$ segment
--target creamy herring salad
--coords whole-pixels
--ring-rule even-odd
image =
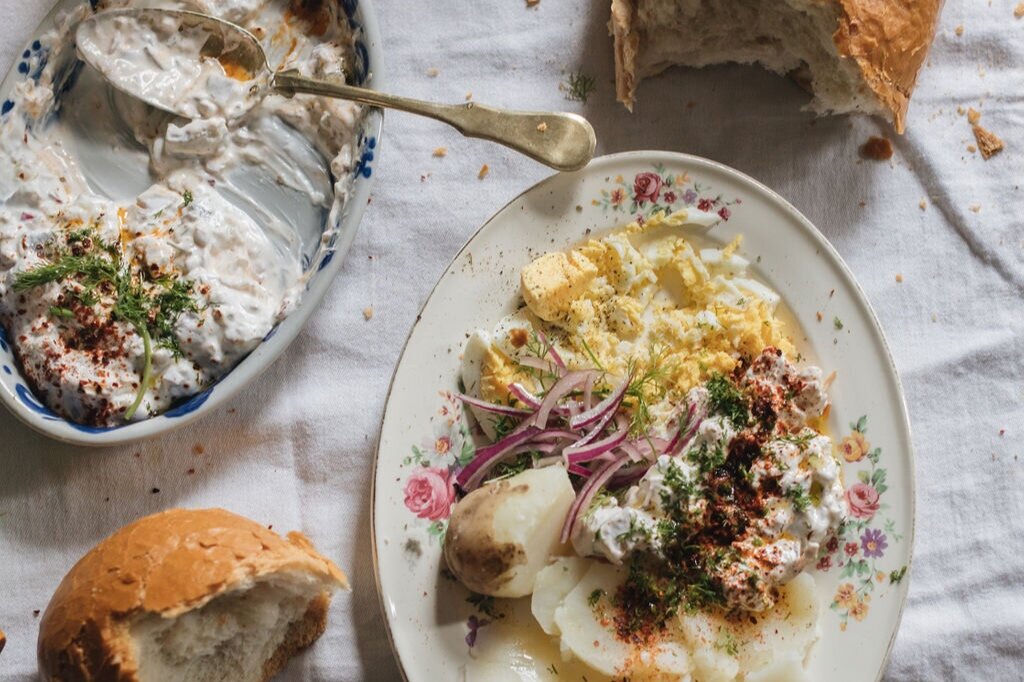
[[[796,369],[776,348],[765,349],[735,384],[721,377],[690,391],[686,402],[692,409],[687,432],[692,438],[677,455],[661,454],[636,485],[625,491],[621,504],[616,496],[605,497],[589,509],[572,544],[580,556],[600,556],[616,564],[637,552],[648,551],[672,561],[672,544],[701,549],[687,553],[707,564],[709,578],[722,589],[722,606],[760,612],[774,606],[778,589],[811,563],[845,517],[843,489],[831,439],[810,428],[808,423],[821,417],[828,404],[819,368]]]
[[[192,101],[194,118],[177,117],[112,90],[86,65],[73,70],[75,28],[91,11],[83,6],[57,17],[54,28],[39,40],[49,59],[40,76],[19,82],[10,98],[14,106],[0,118],[0,319],[30,385],[45,405],[72,421],[94,426],[111,426],[156,415],[217,381],[247,354],[300,302],[308,268],[331,238],[319,225],[337,225],[350,185],[360,108],[348,102],[303,96],[266,96],[240,117],[233,77],[219,62],[204,64],[201,73],[186,73],[190,88],[169,80],[161,85],[170,91],[208,94]],[[273,68],[296,68],[307,76],[341,79],[354,39],[336,4],[263,0],[198,0],[164,3],[160,6],[200,11],[237,22],[262,40]],[[181,66],[172,59],[179,42],[199,39],[164,27],[121,26],[114,33],[85,36],[103,50],[117,44],[128,58],[124,77],[138,76],[145,60],[161,65],[169,79]],[[267,195],[284,192],[309,206],[318,230],[311,238],[308,223],[267,205]],[[139,172],[123,171],[116,181],[95,172],[97,147],[139,166]],[[119,0],[100,3],[97,11],[145,4]],[[138,179],[148,172],[148,187]]]

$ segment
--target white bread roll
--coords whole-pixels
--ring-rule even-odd
[[[942,0],[612,0],[610,30],[614,38],[617,98],[631,110],[640,80],[674,65],[698,67],[725,62],[757,63],[780,74],[793,73],[799,82],[810,87],[816,96],[809,107],[819,113],[862,112],[887,118],[902,134],[911,95],[935,31]]]
[[[332,591],[348,588],[346,577],[334,564],[317,553],[303,535],[293,532],[285,539],[257,523],[221,509],[193,510],[174,509],[143,518],[112,534],[87,553],[62,580],[40,622],[38,653],[41,679],[64,682],[251,682],[270,679],[299,651],[313,643],[324,631]]]

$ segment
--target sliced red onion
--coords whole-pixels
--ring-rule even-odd
[[[567,369],[564,361],[555,348],[554,343],[549,343],[546,335],[542,332],[538,332],[538,337],[542,344],[548,348],[548,352],[557,367],[564,371]]]
[[[517,360],[518,364],[545,372],[557,376],[561,376],[564,372],[554,363],[534,356],[525,356]]]
[[[584,443],[577,442],[563,450],[563,455],[569,464],[589,461],[623,444],[628,435],[628,430],[620,423],[620,428],[603,439],[592,442]]]
[[[706,414],[706,409],[702,408],[699,410],[696,404],[692,404],[688,407],[686,422],[680,424],[679,428],[674,436],[669,442],[664,451],[666,454],[675,455],[688,445],[695,435]]]
[[[468,492],[478,486],[491,468],[519,446],[529,441],[541,430],[528,423],[524,428],[518,428],[506,437],[491,445],[477,450],[475,458],[456,474],[456,483]]]
[[[550,415],[561,400],[579,388],[584,384],[589,373],[588,371],[574,371],[568,373],[556,382],[546,394],[533,418],[534,424],[542,428],[546,427]]]
[[[463,394],[456,394],[459,399],[464,402],[483,411],[498,414],[516,417],[525,417],[531,415],[533,411],[493,403]]]
[[[566,543],[576,534],[581,513],[586,511],[597,492],[607,483],[617,470],[629,462],[628,458],[624,456],[605,464],[590,477],[581,489],[569,511],[562,529],[561,542]]]
[[[616,472],[608,482],[608,488],[620,488],[633,485],[643,478],[646,473],[651,467],[651,463],[643,462],[625,467]]]
[[[521,402],[536,410],[540,407],[541,401],[538,397],[534,395],[519,383],[515,383],[509,384],[508,389],[515,398]]]
[[[535,440],[544,442],[547,441],[555,441],[565,439],[576,441],[580,435],[571,431],[558,429],[548,429],[538,433]]]
[[[610,412],[614,412],[622,402],[632,379],[632,376],[627,376],[609,395],[596,405],[570,420],[570,427],[576,429],[585,428],[594,424],[599,421]]]
[[[620,442],[619,449],[627,455],[632,462],[639,462],[645,459],[645,453],[641,451],[641,450],[636,443],[630,441]]]
[[[585,410],[589,410],[593,405],[593,388],[596,381],[596,375],[591,375],[587,380],[584,386],[583,405]]]
[[[591,470],[581,465],[575,464],[571,464],[568,468],[569,473],[575,474],[584,478],[589,478],[593,473]]]

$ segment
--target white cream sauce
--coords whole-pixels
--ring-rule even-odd
[[[85,66],[66,92],[59,80],[73,56],[75,27],[90,11],[84,6],[58,17],[55,29],[39,39],[51,56],[38,82],[26,79],[12,93],[13,109],[0,119],[0,316],[29,381],[45,404],[72,420],[99,425],[120,424],[138,392],[144,366],[143,340],[132,326],[115,319],[103,348],[81,346],[82,332],[99,317],[111,322],[110,301],[100,301],[93,313],[69,318],[52,312],[76,285],[67,281],[14,292],[17,276],[52,261],[52,245],[63,245],[69,233],[86,228],[102,243],[118,245],[123,262],[191,282],[198,312],[183,312],[173,331],[182,356],[157,345],[152,352],[153,376],[134,420],[157,414],[219,379],[259,343],[297,304],[305,287],[305,269],[332,236],[321,225],[335,225],[348,195],[360,109],[351,103],[310,97],[266,96],[240,121],[230,115],[231,99],[213,91],[212,117],[192,121],[165,113],[102,86],[100,76]],[[344,78],[343,65],[351,52],[352,36],[335,3],[324,3],[323,16],[297,18],[284,0],[207,0],[160,5],[207,12],[239,23],[262,39],[275,68],[296,68],[310,76]],[[125,34],[122,26],[117,34],[95,35],[98,46],[119,44],[136,58],[164,59],[158,29]],[[192,77],[198,91],[217,80],[213,72]],[[101,5],[106,8],[146,4],[119,0]]]
[[[231,120],[243,115],[256,104],[260,89],[259,75],[245,71],[239,66],[203,55],[203,49],[212,34],[203,27],[183,25],[176,15],[144,14],[136,16],[110,15],[101,14],[83,23],[76,34],[78,51],[88,63],[96,68],[116,87],[153,105],[191,119],[219,119],[218,124],[223,127],[223,119]],[[231,52],[232,45],[224,45],[224,52]]]

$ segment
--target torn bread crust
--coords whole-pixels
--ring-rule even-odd
[[[304,536],[292,532],[285,539],[253,521],[220,509],[194,510],[174,509],[140,519],[100,542],[71,569],[56,591],[41,620],[38,647],[41,680],[67,682],[181,682],[185,680],[216,679],[225,682],[256,682],[270,678],[294,653],[312,643],[323,630],[332,591],[348,588],[346,577],[334,564],[316,552]]]
[[[796,0],[770,5],[759,0],[612,0],[610,30],[614,40],[617,99],[632,110],[639,81],[675,64],[698,67],[725,62],[758,63],[777,73],[797,73],[808,75],[816,97],[808,107],[819,113],[863,112],[884,117],[902,134],[910,97],[934,34],[942,0]]]

